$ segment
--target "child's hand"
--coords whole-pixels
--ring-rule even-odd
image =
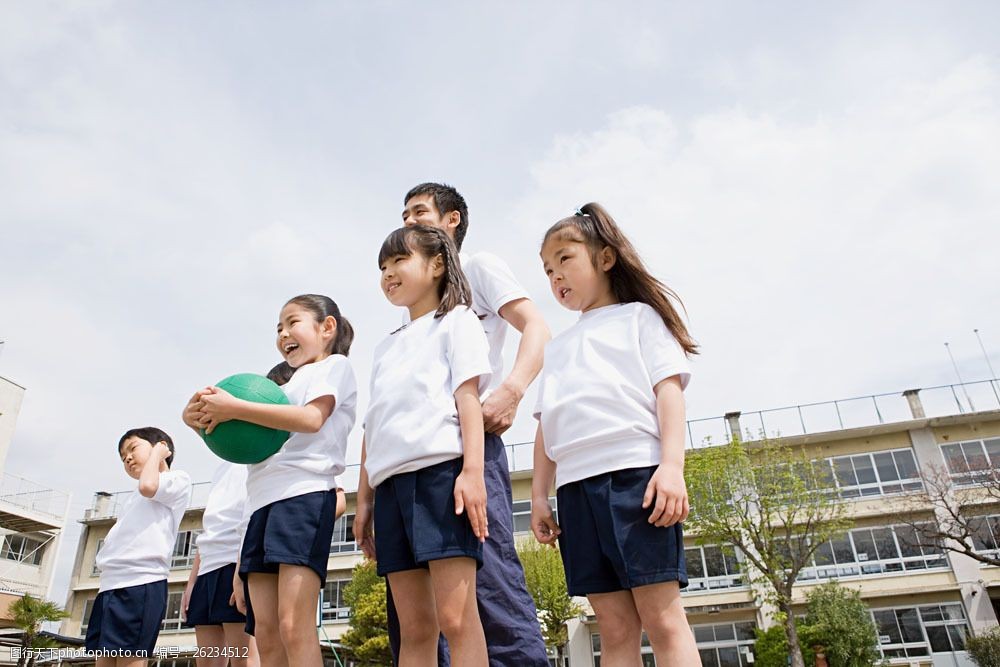
[[[152,454],[159,457],[161,461],[165,461],[171,454],[170,450],[164,442],[160,441],[154,446],[152,450]]]
[[[182,596],[181,607],[181,621],[187,621],[187,614],[194,581],[189,581],[188,585],[186,586]]]
[[[658,527],[670,526],[683,521],[687,518],[689,511],[689,504],[687,491],[682,471],[674,466],[661,466],[655,471],[646,488],[643,500],[642,507],[647,508],[653,505],[653,511],[649,517],[648,522]]]
[[[561,534],[561,530],[558,525],[554,517],[551,505],[546,497],[544,500],[532,501],[530,518],[532,531],[538,542],[555,547],[557,537]]]
[[[486,509],[487,497],[484,479],[482,474],[471,474],[463,470],[456,479],[454,490],[454,499],[456,516],[465,511],[472,527],[474,533],[480,542],[484,542],[488,536],[488,523]]]
[[[234,573],[233,582],[233,593],[228,604],[235,607],[241,614],[246,615],[247,611],[244,589],[242,578],[240,577],[238,567]]]
[[[202,421],[206,418],[205,414],[202,410],[203,407],[202,396],[210,392],[210,388],[205,388],[195,393],[189,400],[184,409],[182,415],[182,419],[186,425],[196,430],[202,428]]]
[[[201,411],[205,416],[201,422],[207,433],[210,434],[218,424],[234,419],[241,401],[222,389],[212,386],[201,396]]]
[[[367,503],[359,503],[357,507],[353,524],[353,531],[358,548],[361,549],[365,556],[372,560],[376,560],[376,552],[372,526],[373,522],[372,506]]]

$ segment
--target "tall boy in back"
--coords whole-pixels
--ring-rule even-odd
[[[138,482],[137,488],[124,502],[117,521],[108,534],[96,560],[100,573],[100,588],[89,620],[85,646],[88,651],[100,651],[96,667],[141,667],[153,653],[167,603],[167,580],[172,552],[180,523],[191,496],[191,483],[187,472],[170,470],[174,455],[174,445],[169,435],[154,426],[128,430],[119,440],[118,452],[127,474]]]

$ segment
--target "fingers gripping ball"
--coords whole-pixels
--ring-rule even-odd
[[[201,436],[211,451],[224,460],[241,464],[258,463],[275,454],[289,437],[290,433],[239,420],[231,420],[217,425],[211,434],[206,434],[205,430],[201,428]],[[241,399],[257,403],[288,404],[289,401],[279,386],[265,377],[249,373],[230,376],[217,383],[218,387]]]

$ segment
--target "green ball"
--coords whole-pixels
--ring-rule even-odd
[[[231,420],[217,425],[212,433],[208,434],[201,428],[201,436],[211,451],[221,458],[230,462],[244,464],[259,463],[276,453],[288,438],[290,433],[240,420]],[[215,385],[240,399],[258,403],[277,404],[289,404],[287,397],[278,385],[265,377],[249,373],[231,375]]]

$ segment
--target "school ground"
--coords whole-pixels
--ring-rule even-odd
[[[792,446],[805,448],[811,458],[826,461],[832,472],[832,493],[847,504],[855,525],[847,535],[822,547],[801,577],[794,597],[801,602],[812,587],[831,578],[860,591],[878,627],[881,649],[892,665],[959,667],[972,664],[963,650],[965,636],[996,627],[1000,598],[1000,568],[984,566],[970,557],[947,551],[915,547],[900,516],[924,495],[919,471],[929,465],[944,467],[960,490],[975,484],[976,471],[1000,466],[1000,382],[989,381],[862,397],[693,421],[688,424],[689,447],[725,443],[733,433],[762,432]],[[772,624],[763,593],[751,584],[742,554],[724,545],[700,546],[688,535],[686,554],[690,585],[682,596],[706,667],[752,665],[753,629]],[[208,483],[195,484],[193,497],[180,529],[173,555],[168,608],[158,643],[166,657],[159,662],[160,667],[193,667],[194,634],[180,626],[180,601],[194,555],[193,542],[200,529]],[[97,494],[85,515],[67,603],[70,615],[60,630],[66,636],[83,636],[98,586],[95,556],[118,513],[124,494]],[[338,638],[347,629],[352,610],[344,604],[342,593],[354,565],[362,558],[352,535],[354,493],[348,493],[348,512],[336,524],[328,564],[328,580],[317,615],[318,640],[328,647],[327,664],[338,665],[334,650]],[[514,526],[520,537],[529,538],[531,443],[507,446],[514,493]],[[601,643],[593,614],[569,623],[568,665],[574,667],[600,666]],[[963,511],[995,517],[974,540],[978,550],[1000,552],[1000,502],[964,507]],[[356,466],[345,475],[344,483],[350,491],[358,478]],[[927,504],[926,521],[938,520]],[[655,664],[652,655],[645,655],[647,665]]]

